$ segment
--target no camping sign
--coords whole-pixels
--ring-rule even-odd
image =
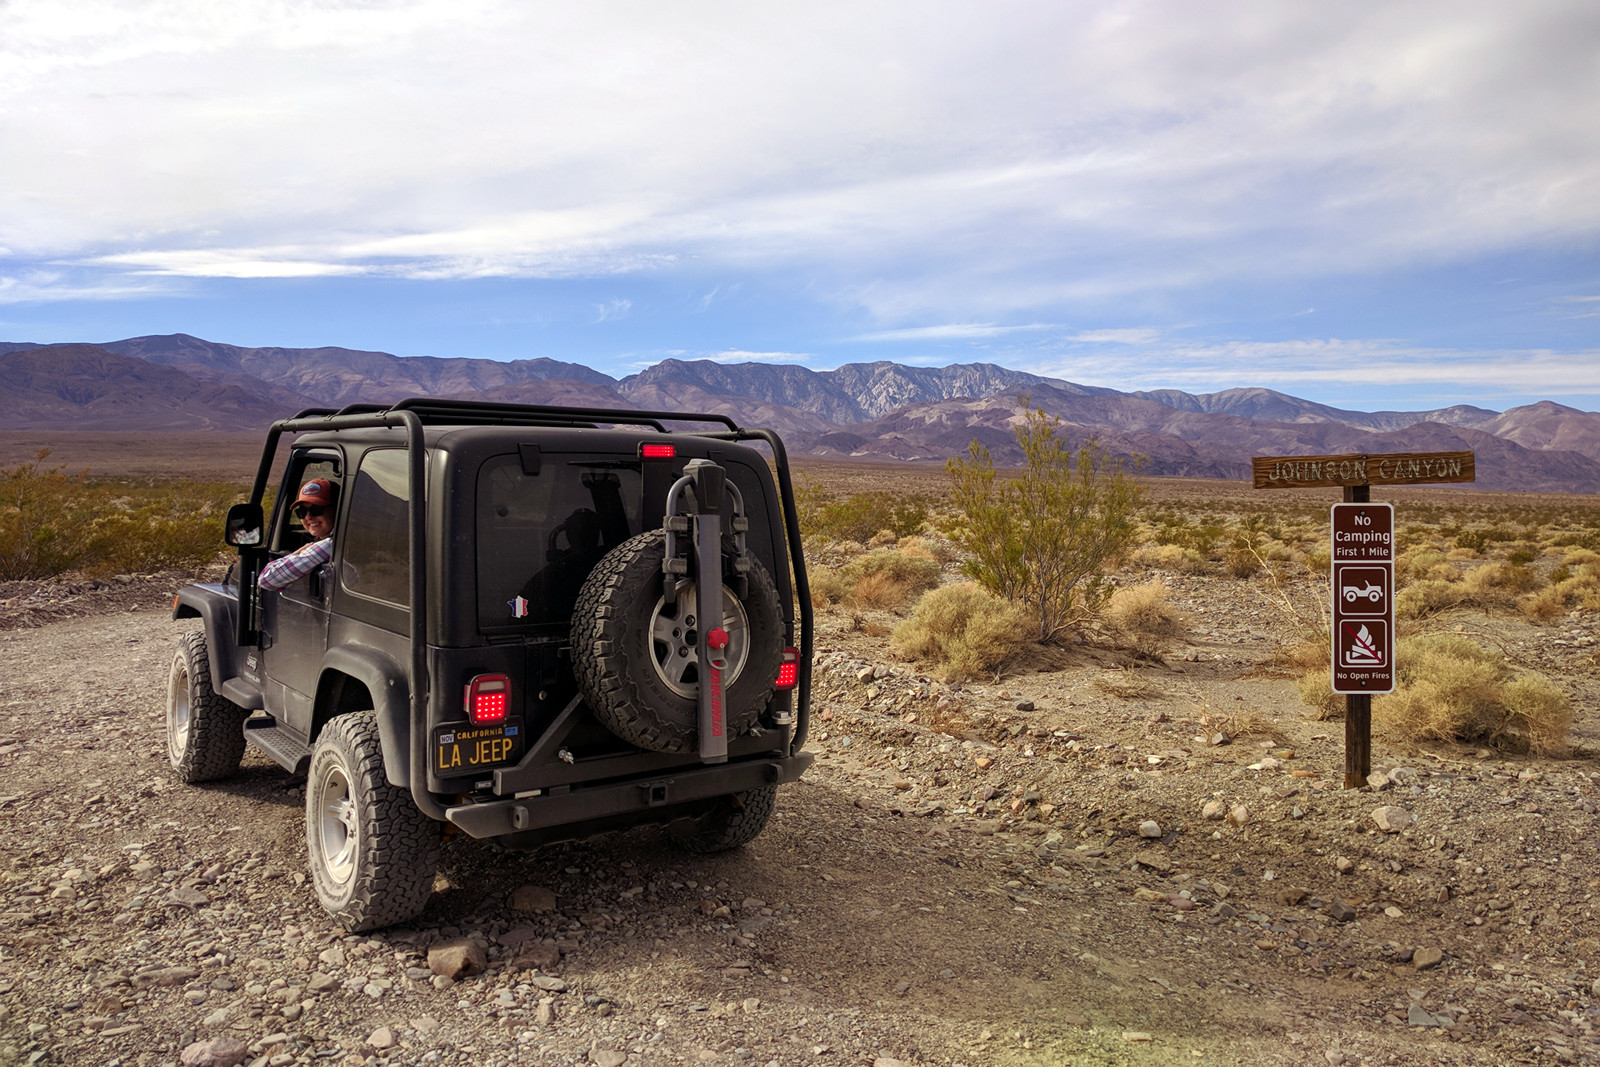
[[[1394,690],[1393,533],[1393,506],[1387,503],[1340,503],[1331,505],[1332,689],[1340,694],[1387,693]]]

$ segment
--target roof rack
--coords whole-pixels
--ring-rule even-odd
[[[408,410],[414,412],[424,424],[497,424],[594,428],[601,423],[644,426],[663,433],[669,432],[666,423],[716,423],[738,434],[743,429],[727,415],[708,413],[688,413],[520,404],[412,397],[388,405],[369,403],[352,404],[338,410],[312,409],[299,413],[296,417],[372,414],[388,411]]]

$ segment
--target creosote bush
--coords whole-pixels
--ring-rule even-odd
[[[1110,589],[1101,570],[1131,547],[1139,533],[1135,518],[1144,490],[1093,437],[1074,450],[1062,435],[1061,420],[1029,407],[1022,397],[1022,417],[1013,430],[1025,462],[1017,477],[999,478],[987,447],[974,439],[965,458],[954,458],[947,465],[958,520],[952,532],[967,556],[963,571],[997,596],[1026,606],[1035,618],[1039,640],[1054,640],[1096,609]]]
[[[808,540],[892,544],[895,539],[918,533],[928,521],[929,499],[921,494],[899,494],[882,491],[858,492],[840,501],[818,486],[801,484],[795,488],[796,506],[803,537]]]
[[[1132,564],[1152,569],[1167,570],[1183,574],[1199,574],[1208,570],[1208,561],[1195,549],[1172,544],[1149,544],[1141,546],[1130,553],[1127,560]]]
[[[995,675],[1029,646],[1033,623],[1029,612],[988,592],[974,582],[963,582],[932,589],[918,601],[909,619],[892,632],[891,647],[899,654],[924,664],[932,672],[949,681]]]
[[[1396,652],[1397,685],[1394,693],[1375,697],[1373,708],[1374,728],[1380,735],[1397,740],[1441,740],[1479,743],[1513,751],[1562,756],[1567,750],[1572,711],[1568,699],[1548,681],[1531,673],[1516,675],[1499,652],[1481,647],[1463,634],[1429,634],[1402,638]]]
[[[50,450],[42,449],[31,463],[0,471],[0,580],[39,579],[75,571],[97,576],[199,566],[213,560],[223,551],[222,524],[228,505],[246,495],[236,486],[185,481],[149,486],[129,486],[91,481],[87,471],[69,476],[62,466],[45,467]]]

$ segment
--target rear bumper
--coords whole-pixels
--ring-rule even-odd
[[[686,768],[667,774],[593,786],[562,787],[539,796],[449,807],[444,813],[449,822],[474,838],[487,838],[637,814],[644,823],[655,813],[693,802],[797,780],[814,760],[812,754],[803,752],[794,757]]]

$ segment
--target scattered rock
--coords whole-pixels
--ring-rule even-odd
[[[1240,804],[1230,809],[1227,816],[1227,822],[1236,827],[1241,827],[1247,824],[1251,818],[1251,811],[1246,805]]]
[[[1349,903],[1341,899],[1335,899],[1328,904],[1327,912],[1330,917],[1339,922],[1352,922],[1357,916],[1357,912]]]
[[[1282,887],[1275,891],[1274,898],[1279,904],[1287,906],[1294,906],[1299,904],[1307,898],[1309,891],[1303,888],[1289,887]]]
[[[1221,821],[1226,817],[1228,810],[1226,803],[1217,799],[1207,800],[1202,809],[1202,818],[1212,821]]]
[[[1150,1032],[1132,1031],[1125,1031],[1120,1035],[1124,1041],[1138,1043],[1149,1042],[1153,1041],[1153,1036]]]
[[[483,951],[476,943],[468,939],[458,939],[437,944],[428,950],[428,967],[436,975],[452,979],[482,973],[487,967],[487,960]]]
[[[392,1030],[385,1026],[373,1031],[367,1040],[367,1045],[376,1050],[385,1050],[391,1048],[397,1043],[396,1038]]]
[[[1440,965],[1443,959],[1443,951],[1434,945],[1416,949],[1412,956],[1412,964],[1419,971],[1432,969]]]
[[[249,1049],[245,1042],[229,1036],[223,1035],[201,1042],[192,1043],[183,1049],[179,1062],[185,1067],[235,1067],[249,1057]]]
[[[1384,833],[1397,833],[1411,826],[1415,821],[1415,816],[1405,808],[1389,805],[1374,809],[1371,813],[1372,820]]]
[[[1150,839],[1159,839],[1162,835],[1162,828],[1155,820],[1145,820],[1139,824],[1138,830],[1140,837]]]
[[[1381,791],[1390,788],[1392,784],[1391,780],[1386,773],[1375,771],[1368,775],[1366,780],[1369,787],[1375,791]]]
[[[557,905],[557,899],[553,891],[545,887],[532,885],[523,885],[514,890],[510,899],[510,906],[517,911],[527,913],[553,912]]]

